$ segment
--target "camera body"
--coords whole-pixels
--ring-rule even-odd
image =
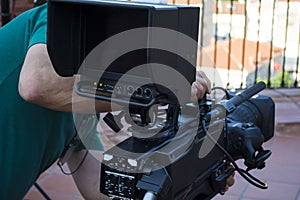
[[[150,138],[144,139],[138,138],[133,136],[115,146],[104,153],[104,159],[101,168],[101,184],[100,191],[105,194],[118,199],[144,199],[149,192],[157,199],[210,199],[217,194],[224,192],[226,184],[226,180],[232,172],[225,169],[230,161],[220,148],[208,139],[200,122],[215,106],[211,100],[203,100],[199,105],[199,116],[198,121],[187,116],[181,116],[179,124],[184,127],[182,133],[175,135],[169,130],[165,130],[157,134],[170,136],[162,139],[154,139]],[[220,118],[206,123],[206,129],[209,129],[209,133],[221,147],[227,150],[234,160],[243,159],[248,169],[263,168],[266,160],[270,155],[270,151],[266,151],[262,149],[262,144],[266,141],[273,137],[274,126],[274,103],[271,98],[261,95],[256,95],[237,107],[235,111],[227,115],[225,119]],[[188,113],[194,115],[196,111],[194,104],[189,104],[187,109],[190,109]],[[205,151],[209,149],[206,155],[201,156],[201,151]],[[196,133],[191,126],[197,126]],[[164,131],[169,133],[164,135]],[[233,98],[235,94],[231,94]]]

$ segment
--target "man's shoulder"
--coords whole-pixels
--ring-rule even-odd
[[[47,13],[47,3],[46,3],[42,5],[29,10],[24,13],[28,12],[29,14],[29,18],[36,20],[38,20],[42,19],[42,20],[46,19]]]

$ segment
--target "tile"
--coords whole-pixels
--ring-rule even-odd
[[[291,112],[294,110],[298,110],[300,108],[293,102],[289,101],[285,101],[283,102],[279,102],[275,103],[275,109],[279,111],[281,111],[281,113],[276,113],[279,114],[283,114]]]
[[[263,199],[257,198],[247,198],[243,197],[238,200],[261,200]]]
[[[39,178],[37,179],[42,180],[43,180],[43,179],[48,177],[49,176],[49,172],[47,171],[43,173],[39,176]],[[50,169],[50,168],[49,167],[49,169]]]
[[[223,195],[221,195],[219,194],[214,197],[213,200],[239,200],[239,196],[236,196],[230,195],[226,193]]]
[[[240,175],[236,173],[235,176],[235,181],[234,185],[229,188],[229,189],[225,194],[225,196],[229,195],[230,196],[241,196],[246,189],[249,184],[249,183],[244,180]]]
[[[41,188],[46,192],[46,193],[51,200],[84,200],[84,199],[80,194],[78,191],[71,192],[59,191],[59,189],[50,189],[52,190],[47,189],[44,187]],[[45,200],[45,197],[33,186],[27,194],[24,199],[25,200]]]
[[[61,193],[59,192],[53,191],[49,191],[47,192],[48,196],[52,199],[50,200],[74,200],[75,196],[72,194]],[[31,200],[36,200],[34,199],[33,199]]]
[[[73,200],[84,200],[84,198],[80,195],[76,196],[75,196]]]
[[[279,122],[281,123],[276,123],[275,130],[278,134],[279,135],[291,135],[295,136],[300,137],[300,123],[298,122]],[[300,114],[300,111],[299,112]]]
[[[69,176],[61,174],[51,174],[44,182],[40,183],[40,186],[44,189],[48,191],[57,191],[57,192],[69,194],[78,193],[78,190],[73,180],[72,176]]]
[[[291,108],[297,108],[295,109],[300,108],[297,105],[297,101],[293,101],[293,99],[289,98],[283,98],[284,101],[275,101],[275,106],[276,104],[275,108],[281,110],[288,109],[286,110],[291,110]]]
[[[299,113],[300,109],[298,105],[294,103],[288,102],[282,102],[280,103],[276,103],[275,106],[275,121],[281,123],[291,123],[300,122],[300,117]]]
[[[299,189],[299,185],[293,184],[289,184],[274,182],[270,182],[268,183],[269,187],[267,190],[263,190],[255,187],[249,187],[246,191],[242,199],[247,198],[251,198],[263,200],[294,200],[296,197]]]
[[[281,94],[288,97],[299,96],[300,96],[300,92],[298,88],[283,88],[281,89],[276,89],[277,93]]]
[[[274,137],[274,141],[271,147],[272,153],[271,157],[266,161],[269,162],[277,164],[286,165],[297,167],[300,167],[300,152],[299,154],[300,148],[300,137],[286,136],[279,136],[275,138]]]
[[[257,177],[259,177],[262,179],[266,180],[267,182],[271,181],[283,183],[292,184],[296,184],[300,185],[300,169],[298,166],[284,165],[272,163],[269,163],[269,165],[267,161],[267,166],[262,170],[258,170]]]
[[[47,174],[60,173],[61,173],[61,170],[58,166],[56,162],[49,168],[48,169],[46,172]]]
[[[24,198],[24,200],[45,200],[45,199],[40,192],[36,190],[36,189],[32,187],[30,191],[28,192]]]

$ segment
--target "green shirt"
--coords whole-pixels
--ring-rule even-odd
[[[41,173],[57,160],[61,154],[66,144],[70,142],[75,133],[73,118],[71,113],[66,113],[50,110],[27,102],[22,99],[18,92],[18,81],[23,62],[27,51],[29,47],[37,43],[46,43],[46,38],[47,4],[26,12],[16,18],[8,24],[0,29],[0,200],[9,200],[22,199]]]

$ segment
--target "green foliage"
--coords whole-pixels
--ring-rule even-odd
[[[274,76],[271,78],[270,82],[271,82],[270,86],[271,88],[288,87],[292,87],[293,80],[292,79],[289,73],[288,72],[284,72],[284,76],[283,77],[283,72],[280,72],[278,73]],[[265,80],[261,80],[257,79],[257,82],[262,81],[266,84],[268,84],[268,80],[264,79]],[[282,75],[284,80],[284,84],[282,87]]]

